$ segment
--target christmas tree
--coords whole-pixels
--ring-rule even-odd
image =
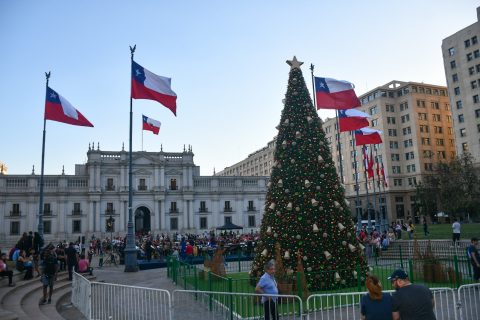
[[[286,97],[279,126],[271,178],[269,184],[256,254],[250,274],[254,280],[263,274],[263,267],[266,262],[279,256],[275,251],[281,250],[283,265],[287,275],[294,276],[298,265],[296,257],[300,252],[309,291],[355,285],[360,281],[368,269],[363,251],[364,247],[357,241],[348,203],[345,198],[344,189],[340,183],[330,152],[330,147],[322,127],[322,123],[312,102],[300,68],[302,63],[295,58],[286,62],[291,66]]]

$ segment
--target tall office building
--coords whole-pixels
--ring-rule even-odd
[[[479,42],[480,32],[480,6],[477,10],[477,21],[469,26],[444,39],[442,43],[442,49],[444,64],[454,123],[457,153],[460,154],[467,152],[471,153],[476,164],[480,164],[480,46]]]

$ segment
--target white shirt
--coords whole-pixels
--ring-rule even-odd
[[[452,225],[452,227],[453,233],[457,233],[460,234],[461,232],[461,226],[459,222],[454,222]]]

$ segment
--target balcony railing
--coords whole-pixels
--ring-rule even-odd
[[[107,185],[106,187],[106,191],[115,191],[115,186],[113,185]]]
[[[146,191],[147,190],[147,186],[145,185],[139,185],[138,188],[139,191]]]
[[[201,213],[205,213],[208,212],[208,208],[199,208],[199,212]]]
[[[170,213],[178,213],[178,209],[174,208],[170,208]]]
[[[52,215],[52,210],[44,210],[43,213],[43,215]]]
[[[233,211],[232,207],[225,207],[224,210],[224,212],[232,212]]]
[[[249,207],[248,206],[247,211],[252,212],[252,211],[256,211],[256,208],[254,207]]]
[[[82,214],[82,210],[74,210],[76,209],[72,210],[72,215],[81,215]]]
[[[21,211],[16,211],[16,210],[14,211],[10,211],[10,216],[19,216],[21,215]]]
[[[105,212],[106,215],[113,215],[115,214],[115,210],[113,209],[106,209]]]

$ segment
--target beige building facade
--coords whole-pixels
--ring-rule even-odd
[[[455,131],[457,154],[468,152],[472,155],[476,164],[480,164],[480,45],[479,41],[480,35],[480,6],[477,10],[477,21],[469,26],[444,39],[442,43],[442,50],[445,72],[450,98]]]

